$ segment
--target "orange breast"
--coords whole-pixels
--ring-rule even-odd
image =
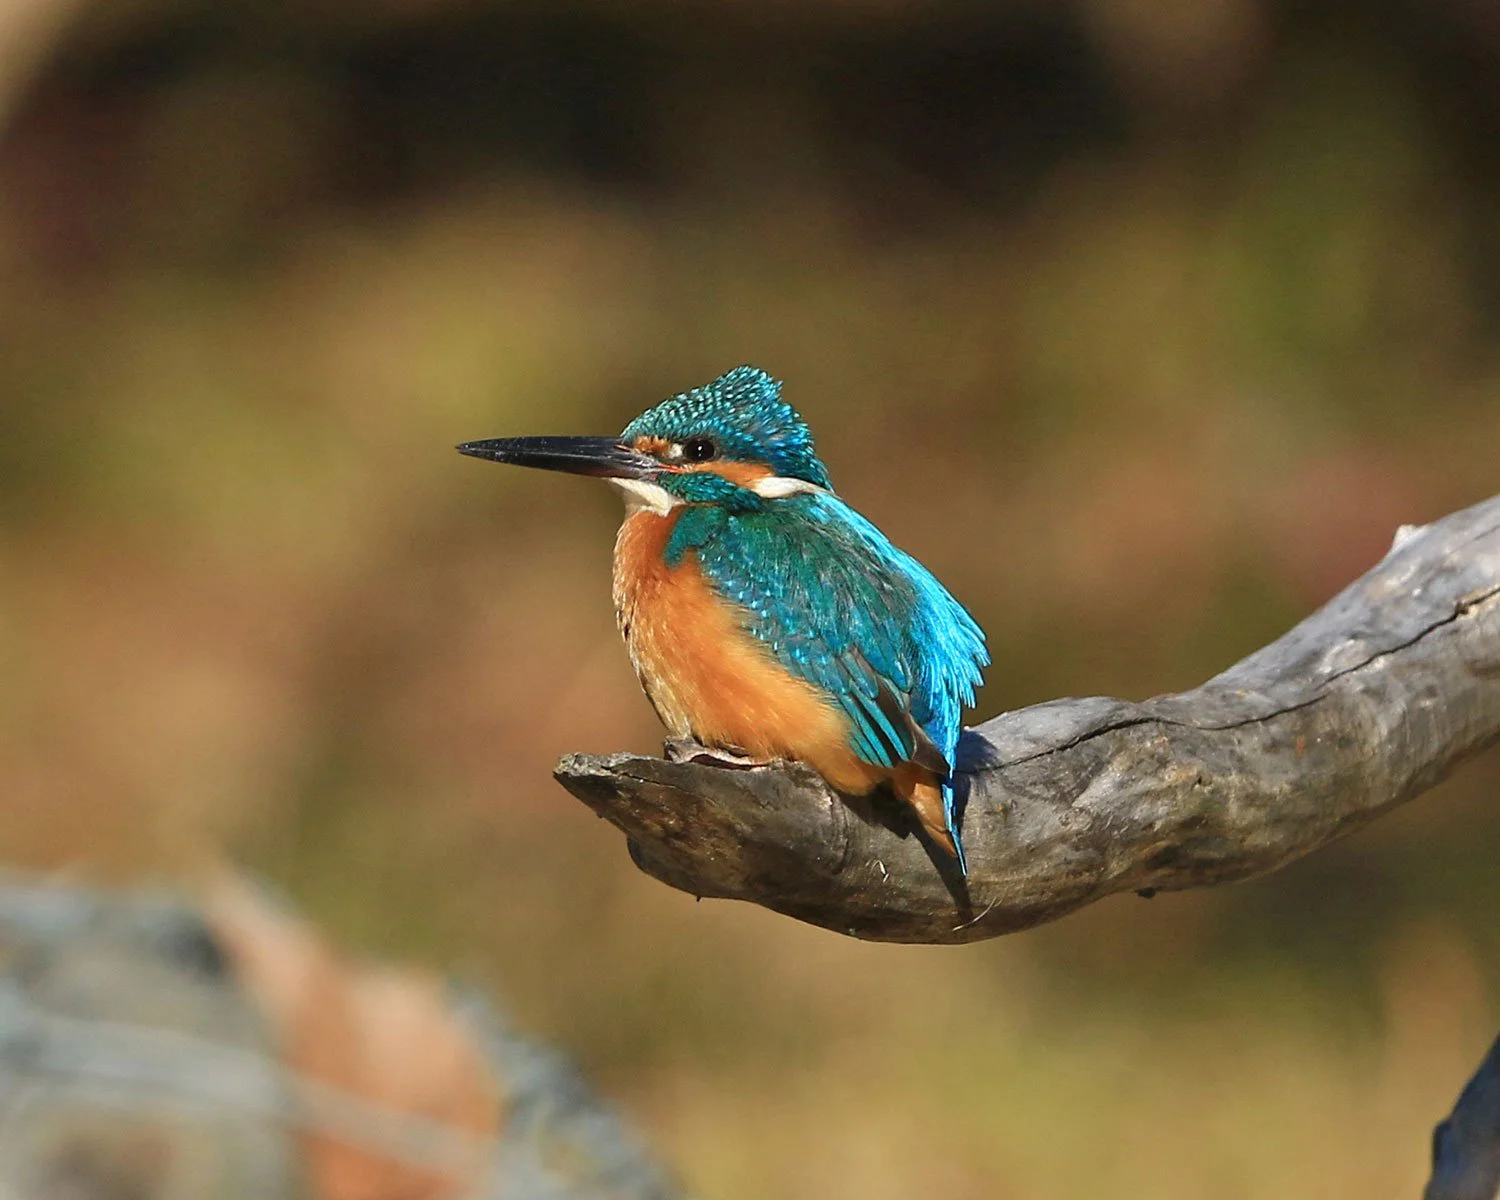
[[[676,736],[692,736],[702,744],[763,759],[788,758],[807,762],[837,789],[851,794],[865,794],[892,773],[860,761],[850,748],[848,719],[815,688],[793,675],[744,629],[738,610],[711,589],[691,550],[676,567],[667,568],[663,553],[677,516],[638,511],[626,517],[615,547],[614,598],[618,621],[641,685],[665,725]]]

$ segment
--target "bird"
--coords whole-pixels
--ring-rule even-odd
[[[627,511],[615,542],[612,593],[619,627],[641,687],[668,732],[730,758],[758,762],[800,760],[846,796],[864,796],[885,785],[910,807],[922,829],[967,878],[968,867],[955,809],[954,766],[963,709],[971,707],[989,659],[983,631],[962,605],[915,558],[898,548],[836,493],[805,420],[781,396],[782,384],[759,368],[744,364],[707,384],[670,396],[629,422],[618,437],[505,437],[462,443],[459,453],[497,462],[604,478],[622,493]]]

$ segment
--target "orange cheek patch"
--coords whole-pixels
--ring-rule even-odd
[[[717,474],[740,487],[751,489],[756,481],[771,477],[774,472],[767,466],[760,464],[725,461],[716,461],[685,465],[682,470]]]
[[[666,456],[675,443],[660,436],[643,435],[633,439],[632,446],[636,451],[662,459],[663,469],[677,473],[701,472],[714,473],[741,487],[752,488],[755,482],[773,475],[772,468],[763,464],[728,461],[717,461],[693,463],[670,459]]]

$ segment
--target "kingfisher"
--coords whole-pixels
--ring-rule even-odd
[[[627,511],[614,548],[613,597],[618,624],[642,689],[669,733],[741,761],[797,760],[810,765],[838,792],[859,797],[886,785],[909,806],[927,835],[968,874],[954,806],[953,775],[961,718],[989,661],[982,629],[932,574],[838,496],[804,419],[781,396],[781,383],[748,364],[650,407],[615,437],[513,437],[467,442],[456,447],[465,456],[603,478],[622,492]]]

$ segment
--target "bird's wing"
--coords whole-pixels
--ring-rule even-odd
[[[744,610],[746,626],[792,673],[830,695],[850,720],[852,748],[866,761],[887,768],[914,761],[945,777],[950,773],[962,707],[971,703],[986,657],[982,631],[926,569],[892,545],[874,526],[827,492],[782,498],[758,511],[727,515],[695,545],[701,569],[721,594]]]

